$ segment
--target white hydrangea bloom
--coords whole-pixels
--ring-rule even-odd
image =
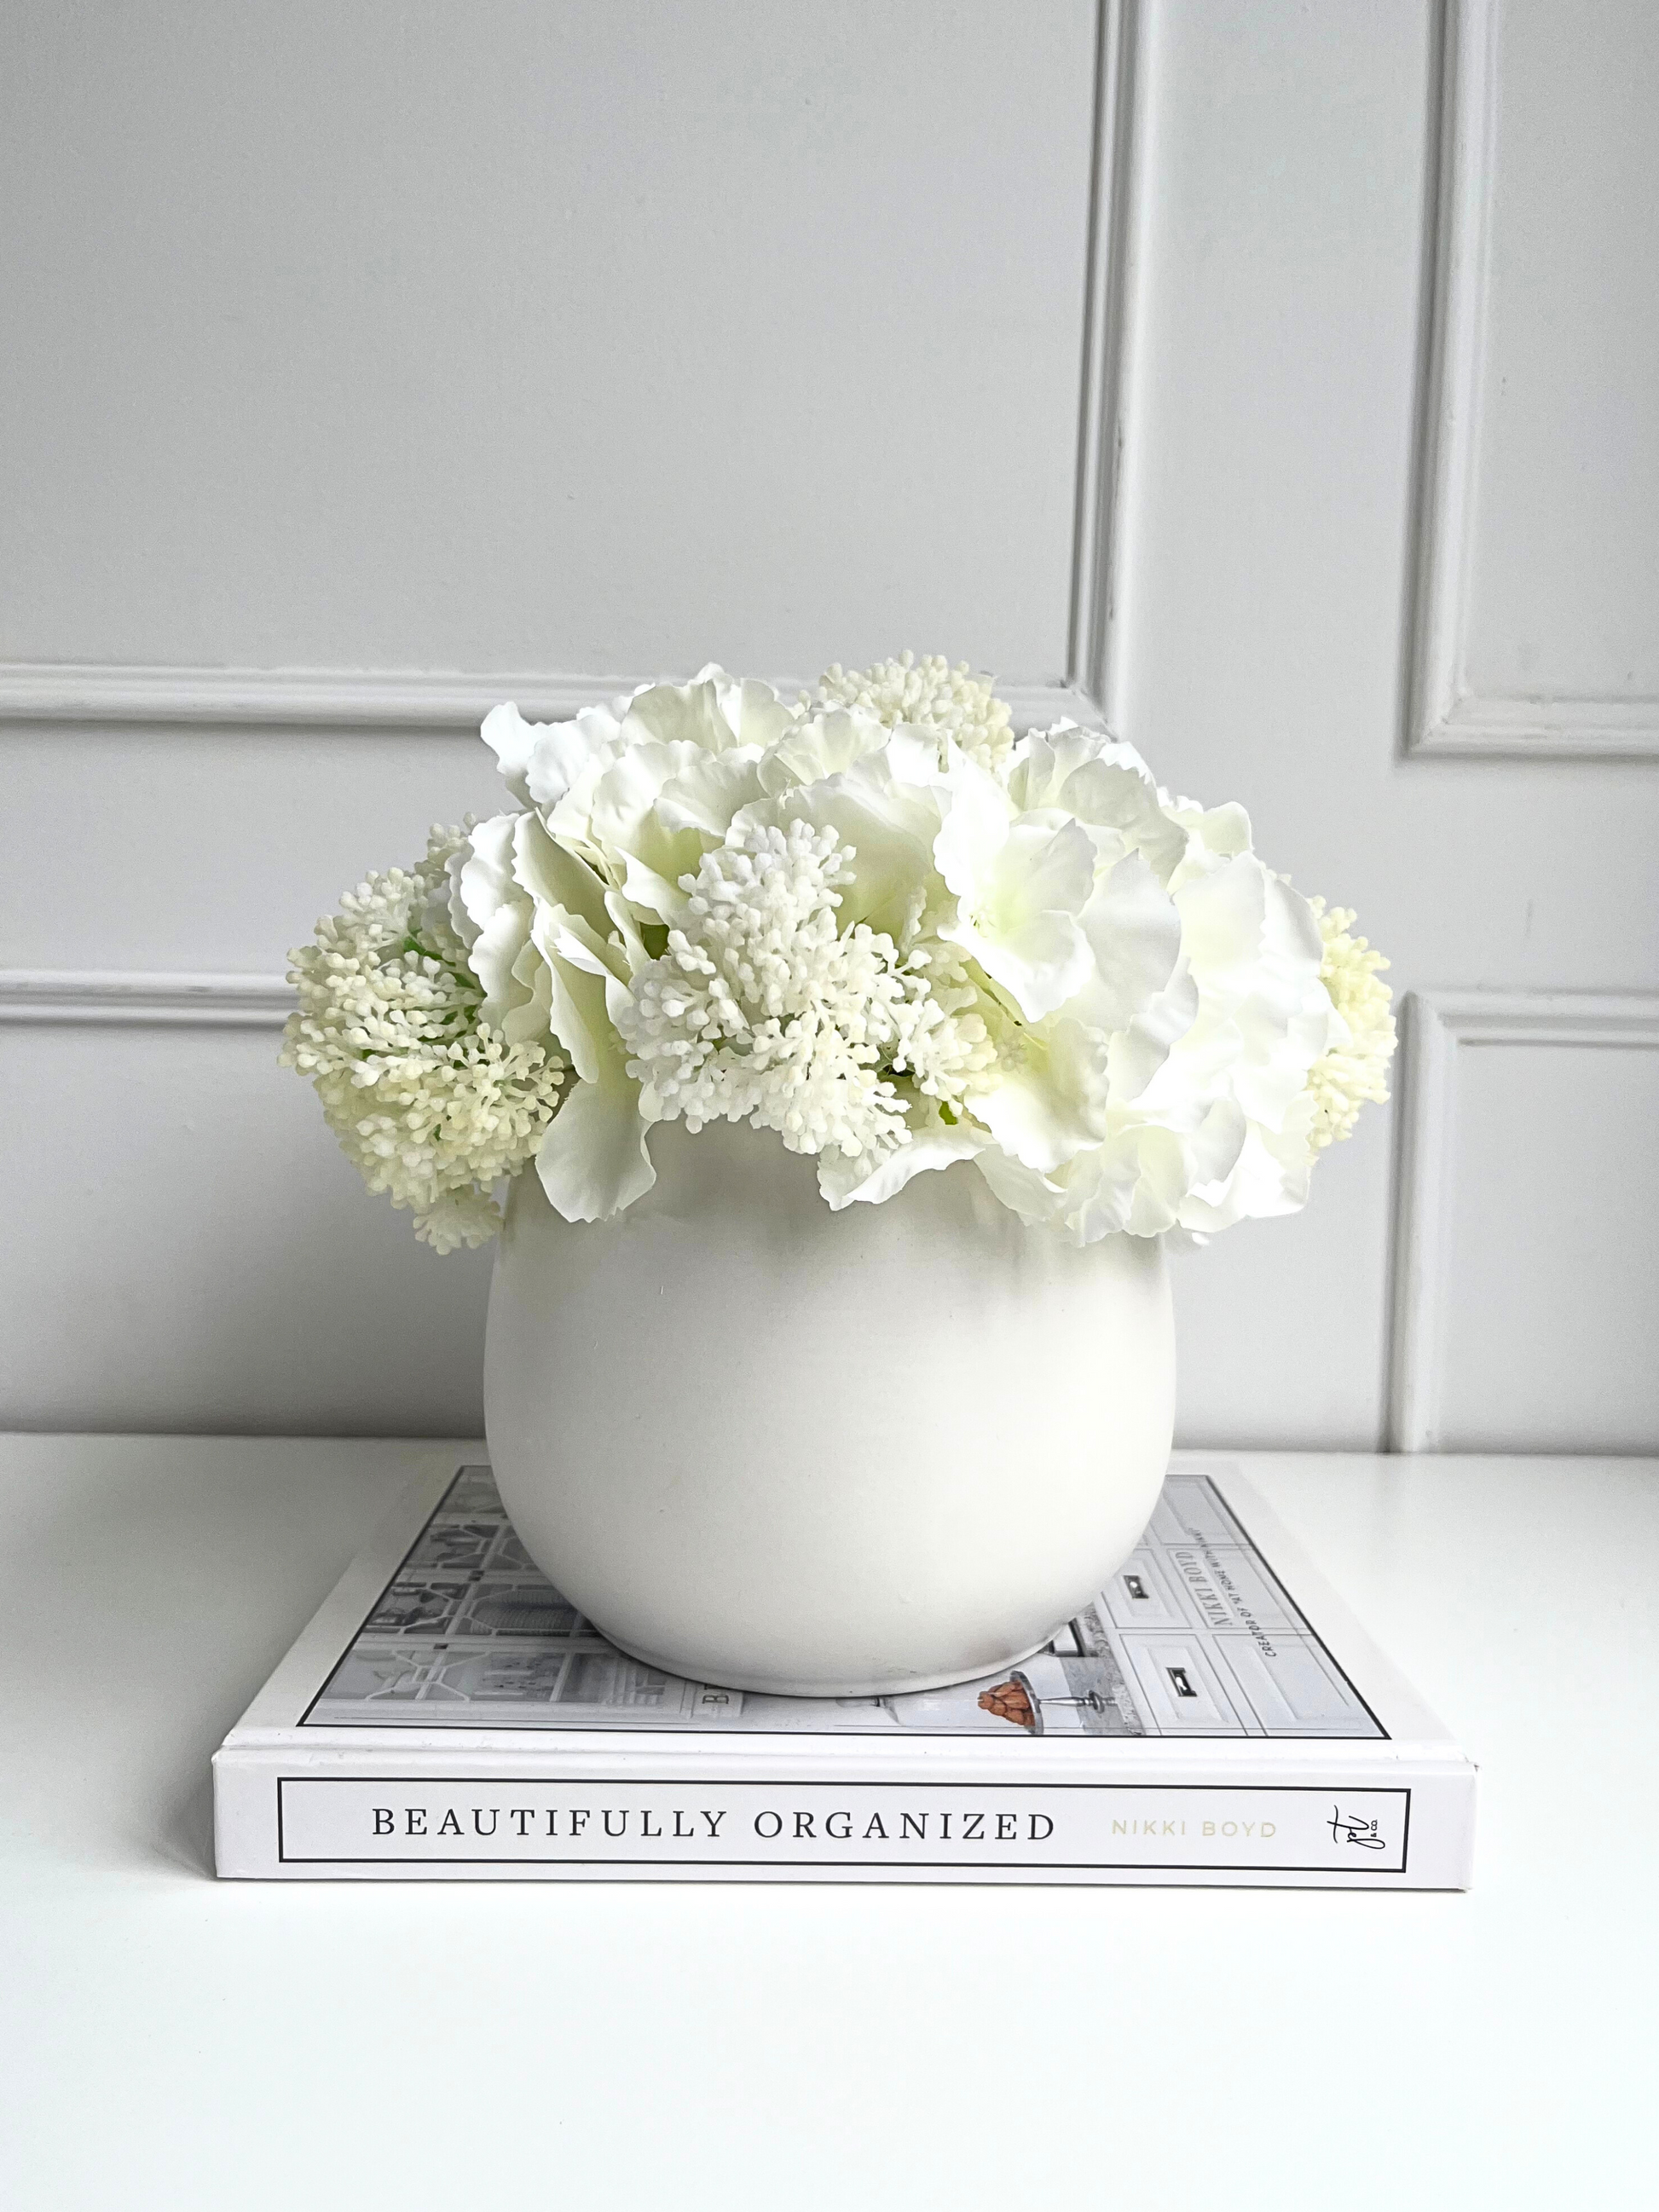
[[[413,869],[372,875],[342,900],[342,911],[319,922],[315,941],[292,952],[290,975],[301,1003],[285,1026],[282,1061],[313,1080],[330,1126],[371,1190],[415,1212],[416,1234],[441,1251],[486,1242],[500,1224],[490,1187],[532,1156],[557,1106],[566,1063],[543,1042],[511,1042],[478,1020],[484,994],[447,915],[448,863],[465,842],[463,831],[434,828],[425,859]]]

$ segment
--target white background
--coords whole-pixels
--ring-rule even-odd
[[[281,9],[13,0],[0,103],[0,762],[5,812],[0,994],[8,1187],[0,1420],[11,1425],[453,1433],[477,1430],[486,1254],[434,1260],[339,1159],[305,1088],[273,1066],[285,951],[362,871],[416,854],[428,821],[493,804],[494,774],[468,726],[493,696],[556,708],[712,657],[781,679],[914,646],[995,669],[1028,714],[1103,711],[1177,788],[1248,804],[1268,861],[1359,913],[1421,1015],[1399,1103],[1321,1164],[1307,1215],[1235,1231],[1178,1273],[1186,1442],[1622,1449],[1659,1442],[1652,1331],[1658,1063],[1659,287],[1659,17],[1644,1],[1159,0],[867,3],[297,0]]]

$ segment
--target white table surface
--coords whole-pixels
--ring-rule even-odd
[[[405,1442],[12,1437],[0,1449],[0,2201],[12,2212],[538,2206],[929,2212],[946,2207],[1385,2212],[1659,2203],[1652,2178],[1659,1803],[1654,1773],[1659,1462],[1239,1455],[1282,1516],[1482,1765],[1475,1887],[1468,1895],[1264,1891],[691,1886],[218,1884],[210,1877],[209,1754],[408,1474],[459,1448]]]

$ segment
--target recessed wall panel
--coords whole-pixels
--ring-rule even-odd
[[[1596,0],[1595,6],[1504,6],[1495,16],[1494,82],[1483,217],[1467,243],[1485,249],[1484,342],[1474,364],[1479,389],[1464,398],[1479,427],[1474,460],[1463,655],[1466,688],[1479,699],[1652,700],[1659,712],[1659,272],[1654,244],[1659,228],[1659,13],[1645,0]]]
[[[423,853],[430,825],[498,811],[511,802],[492,754],[478,738],[389,732],[212,733],[178,729],[88,731],[0,729],[0,793],[11,845],[0,889],[0,968],[282,972],[288,952],[365,872],[410,865]]]
[[[1442,1449],[1633,1452],[1659,1447],[1659,1348],[1654,1332],[1659,1250],[1659,1050],[1650,1046],[1566,1042],[1535,1044],[1466,1041],[1457,1047],[1452,1142],[1446,1168],[1446,1234],[1438,1293],[1440,1330],[1437,1435]]]
[[[298,1077],[276,1069],[276,1031],[53,1024],[0,1026],[0,1071],[9,1156],[7,1265],[0,1273],[0,1427],[463,1435],[481,1433],[483,1335],[489,1255],[435,1255],[416,1241],[410,1218],[364,1193]]]
[[[1311,1200],[1302,1213],[1285,1218],[1239,1224],[1198,1251],[1177,1255],[1170,1262],[1177,1333],[1177,1438],[1184,1445],[1204,1447],[1376,1449],[1382,1425],[1391,1111],[1371,1108],[1350,1140],[1329,1149],[1315,1170]]]
[[[31,0],[9,12],[0,106],[0,276],[9,328],[0,374],[0,660],[652,672],[717,658],[787,673],[915,645],[1036,681],[1066,662],[1091,169],[1096,12],[1085,0],[1012,9],[992,0],[841,0],[833,7],[477,0],[465,7],[317,0],[261,8]]]

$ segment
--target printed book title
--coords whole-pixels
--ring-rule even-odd
[[[1358,1860],[1372,1873],[1405,1870],[1409,1791],[1213,1786],[828,1783],[600,1783],[285,1775],[276,1780],[281,1860],[289,1864],[388,1863],[744,1865],[787,1864],[1079,1869],[1145,1865],[1324,1868]]]
[[[720,1840],[731,1808],[678,1808],[665,1814],[638,1808],[446,1806],[432,1825],[437,1808],[374,1806],[369,1808],[373,1837],[491,1838],[501,1833],[580,1840],[593,1831],[612,1840]],[[849,1809],[780,1811],[769,1806],[751,1814],[747,1830],[759,1842],[825,1840],[978,1842],[1048,1841],[1055,1833],[1055,1822],[1049,1814],[972,1810],[855,1814]],[[1118,1823],[1125,1833],[1133,1824]]]

